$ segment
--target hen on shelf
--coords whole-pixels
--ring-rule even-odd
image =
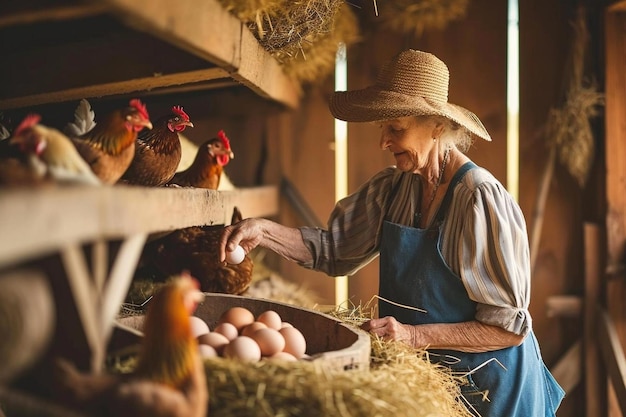
[[[224,166],[227,165],[230,160],[234,158],[234,154],[230,146],[230,142],[223,130],[221,130],[216,137],[206,141],[198,148],[195,159],[189,167],[183,171],[177,172],[169,183],[184,187],[193,187],[217,190],[219,185]]]
[[[212,225],[210,226],[197,226],[180,229],[147,244],[144,253],[144,262],[154,267],[159,274],[166,277],[186,270],[199,280],[201,291],[240,295],[249,287],[252,280],[253,261],[247,254],[241,264],[228,264],[219,261],[219,241],[224,225]],[[236,223],[242,219],[240,211],[235,207],[231,223]]]
[[[55,362],[51,380],[50,395],[65,406],[78,409],[94,416],[143,417],[205,417],[208,409],[208,391],[205,371],[196,340],[192,332],[189,318],[204,295],[198,290],[198,283],[187,273],[171,279],[158,290],[150,302],[143,328],[143,339],[136,369],[129,374],[91,374],[79,372],[69,361],[59,359]]]
[[[179,135],[187,127],[194,127],[189,117],[181,106],[173,106],[170,114],[157,119],[152,130],[142,130],[138,135],[136,144],[135,155],[128,169],[121,178],[120,183],[148,186],[162,186],[172,179],[179,165],[181,158],[181,145]]]
[[[138,132],[145,128],[152,129],[152,125],[145,105],[138,99],[131,99],[128,106],[111,111],[89,130],[71,138],[80,154],[89,165],[98,178],[105,184],[113,184],[117,182],[128,168],[135,154],[135,144]],[[84,122],[83,126],[89,126],[89,122]]]
[[[73,182],[99,186],[101,182],[78,152],[68,137],[56,129],[39,124],[41,117],[37,114],[31,114],[26,117],[15,130],[12,137],[8,139],[11,145],[16,145],[24,155],[25,167],[36,178],[45,179],[51,179],[57,182]]]

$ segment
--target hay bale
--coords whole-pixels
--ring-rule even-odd
[[[461,19],[465,16],[469,0],[396,0],[377,2],[378,16],[382,27],[399,33],[419,36],[425,31],[431,29],[443,29],[452,21]]]
[[[472,416],[461,403],[459,383],[447,368],[432,364],[428,361],[425,353],[413,349],[404,344],[374,339],[372,352],[377,358],[371,362],[374,366],[368,371],[325,372],[317,363],[304,361],[290,362],[262,361],[252,365],[223,359],[210,359],[205,361],[210,400],[210,415],[227,417],[236,416],[311,416],[340,417],[380,416],[393,415],[399,417]]]
[[[224,8],[232,13],[245,23],[261,44],[284,68],[286,73],[302,84],[321,82],[332,72],[339,43],[350,45],[358,40],[358,22],[349,7],[343,0],[255,0],[251,1],[231,0],[219,0]]]

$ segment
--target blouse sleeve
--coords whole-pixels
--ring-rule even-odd
[[[489,175],[492,180],[482,181],[473,186],[466,181],[455,190],[456,196],[454,200],[461,204],[452,204],[449,214],[454,219],[452,228],[458,231],[456,244],[457,256],[447,256],[459,263],[451,268],[458,271],[470,298],[477,303],[476,319],[486,324],[494,325],[520,335],[525,335],[531,328],[531,317],[528,310],[530,298],[530,265],[528,239],[525,221],[520,207],[500,183]]]
[[[311,252],[313,259],[313,264],[300,264],[304,267],[324,272],[331,276],[352,275],[376,257],[379,249],[382,225],[387,211],[396,170],[392,166],[378,173],[365,183],[354,193],[338,202],[331,214],[328,221],[327,230],[319,228],[305,227],[300,228],[303,240]]]

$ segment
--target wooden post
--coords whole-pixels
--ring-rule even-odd
[[[600,301],[601,275],[600,247],[601,243],[600,228],[597,224],[585,223],[584,228],[585,260],[585,275],[583,319],[584,324],[583,335],[583,365],[585,377],[586,417],[598,417],[606,415],[606,380],[602,376],[602,372],[597,343],[596,324],[596,308]]]

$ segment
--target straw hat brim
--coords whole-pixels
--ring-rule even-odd
[[[491,137],[478,117],[470,111],[460,106],[448,102],[440,103],[418,96],[412,96],[382,89],[375,87],[369,87],[359,90],[335,92],[331,97],[329,107],[332,114],[336,119],[352,122],[369,122],[387,120],[407,116],[436,115],[448,118],[462,126],[474,135],[491,142]]]

